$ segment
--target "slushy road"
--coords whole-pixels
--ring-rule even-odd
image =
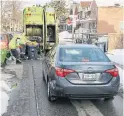
[[[113,101],[95,100],[70,100],[67,98],[62,99],[62,98],[52,103],[48,101],[47,96],[47,87],[45,83],[42,78],[42,61],[35,61],[31,60],[33,61],[25,61],[23,64],[23,73],[22,78],[19,83],[17,89],[12,92],[10,101],[9,102],[8,111],[2,116],[123,116],[123,98],[118,95],[115,97]]]

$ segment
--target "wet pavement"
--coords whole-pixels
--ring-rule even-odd
[[[98,100],[70,100],[67,98],[59,99],[56,101],[52,103],[48,101],[47,96],[47,87],[45,83],[42,78],[42,61],[35,61],[31,60],[33,61],[27,61],[23,63],[23,72],[22,77],[18,83],[18,85],[16,89],[11,92],[10,99],[8,108],[7,112],[2,116],[123,116],[123,98],[118,95],[116,96],[114,100],[110,101]]]

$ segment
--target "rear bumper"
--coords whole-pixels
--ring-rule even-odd
[[[63,79],[57,79],[55,82],[55,79],[52,83],[51,90],[52,90],[52,94],[56,96],[64,97],[75,98],[103,98],[115,96],[118,92],[119,85],[120,81],[120,78],[113,78],[112,81],[107,84],[101,85],[75,85],[71,83],[67,80],[62,78]]]

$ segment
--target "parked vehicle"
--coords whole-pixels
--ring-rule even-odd
[[[47,86],[48,100],[53,101],[57,99],[57,97],[68,97],[71,99],[84,99],[82,98],[91,99],[95,99],[99,98],[112,99],[118,92],[119,85],[120,81],[120,79],[118,71],[116,67],[109,59],[100,48],[94,45],[90,45],[84,44],[85,45],[79,44],[74,44],[69,45],[57,45],[49,51],[43,59],[43,71],[42,69],[43,75],[43,80],[46,82]]]
[[[8,57],[9,51],[9,42],[12,38],[12,35],[7,33],[1,33],[0,36],[0,64],[3,65],[6,63],[6,57]]]

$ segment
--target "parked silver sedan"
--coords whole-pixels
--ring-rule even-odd
[[[94,45],[87,45],[79,44],[81,45],[76,44],[73,44],[69,45],[57,45],[47,54],[46,55],[43,60],[43,71],[42,69],[43,74],[43,78],[47,85],[48,100],[52,101],[57,99],[55,98],[62,97],[68,97],[71,99],[95,99],[99,98],[112,99],[118,92],[119,85],[120,81],[120,79],[118,71],[116,67],[108,58],[101,49]]]

